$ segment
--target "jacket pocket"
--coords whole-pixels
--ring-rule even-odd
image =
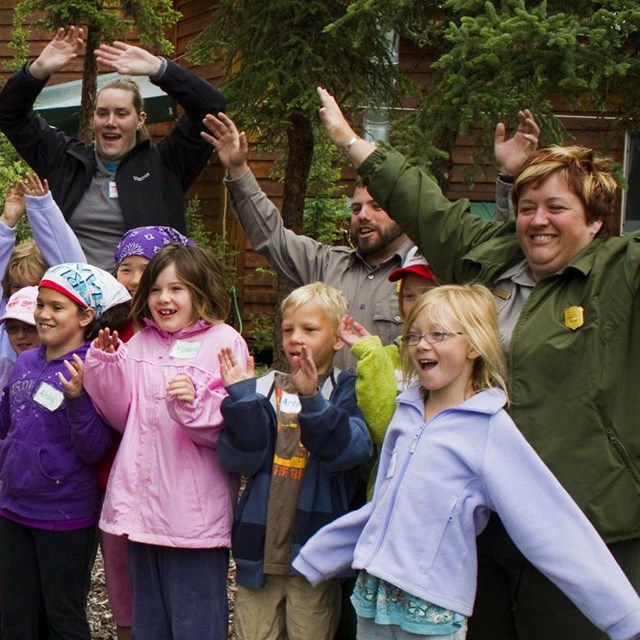
[[[610,443],[613,447],[633,478],[636,484],[640,487],[640,472],[629,455],[624,445],[617,436],[615,431],[611,426],[607,430],[607,437]]]
[[[0,454],[0,477],[7,488],[17,491],[36,494],[45,493],[63,483],[78,466],[71,461],[69,456],[74,454],[69,451],[58,449],[52,451],[32,443],[15,440],[3,443]]]

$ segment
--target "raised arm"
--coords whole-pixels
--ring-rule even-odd
[[[355,375],[344,372],[338,377],[338,383],[329,402],[319,393],[309,397],[300,396],[301,410],[299,417],[300,434],[301,440],[310,453],[316,457],[332,471],[343,471],[355,468],[360,463],[370,458],[373,452],[372,442],[361,412],[357,405],[355,390]]]
[[[344,116],[334,97],[325,88],[317,87],[317,93],[321,103],[319,114],[322,123],[329,137],[336,146],[348,155],[356,169],[376,148],[374,144],[359,137]]]
[[[211,114],[207,115],[203,122],[207,130],[201,133],[202,137],[210,143],[216,149],[219,159],[226,168],[231,179],[237,179],[249,171],[247,162],[248,150],[248,143],[244,132],[239,132],[234,122],[225,113],[219,113],[217,117]]]
[[[201,133],[203,141],[215,147],[222,162],[228,169],[228,175],[225,179],[225,184],[229,192],[233,207],[253,249],[265,257],[278,275],[287,279],[297,286],[324,279],[325,262],[324,257],[331,249],[309,237],[296,234],[285,227],[280,213],[274,204],[261,189],[247,163],[248,148],[245,134],[239,131],[232,120],[224,112],[215,116],[209,113],[203,122],[208,131]]]
[[[512,137],[508,138],[505,123],[497,123],[494,138],[494,150],[499,169],[499,174],[496,181],[496,209],[493,220],[498,221],[506,221],[515,218],[511,201],[511,187],[514,177],[518,175],[525,165],[529,157],[537,148],[539,136],[539,127],[530,110],[526,110],[518,112],[518,126]]]
[[[15,228],[25,209],[24,197],[24,193],[19,182],[17,185],[9,185],[7,189],[3,211],[0,217],[0,275],[4,276],[9,263],[12,251],[15,245]]]
[[[65,219],[61,211],[50,192],[47,180],[41,181],[36,174],[28,174],[20,183],[24,191],[27,215],[34,240],[42,253],[46,263],[51,266],[64,262],[86,262],[86,257],[75,234]]]
[[[61,70],[70,62],[84,51],[84,33],[82,28],[72,26],[67,29],[60,28],[54,37],[45,47],[37,58],[29,67],[29,71],[32,76],[39,80],[45,80],[54,73]]]
[[[95,56],[98,63],[107,66],[121,74],[136,76],[144,75],[149,76],[157,74],[160,70],[162,66],[162,60],[144,49],[135,45],[131,45],[121,41],[115,41],[112,45],[106,44],[102,44],[95,51]]]
[[[536,151],[538,144],[540,129],[531,111],[527,109],[518,112],[518,127],[511,137],[507,136],[506,125],[501,122],[497,124],[494,137],[494,151],[500,174],[507,176],[517,176],[525,165],[532,153]]]

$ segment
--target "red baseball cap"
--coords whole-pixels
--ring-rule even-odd
[[[436,283],[436,278],[427,261],[418,251],[417,247],[413,247],[408,253],[402,266],[392,271],[388,277],[389,281],[394,282],[403,278],[408,274],[412,273],[432,282]]]

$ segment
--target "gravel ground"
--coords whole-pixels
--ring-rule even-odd
[[[98,552],[92,575],[92,585],[88,600],[87,613],[93,640],[117,640],[115,626],[109,605],[105,585],[102,555]],[[233,628],[233,600],[235,592],[234,568],[232,560],[229,575],[228,587],[229,601],[229,640],[235,640],[235,634]]]

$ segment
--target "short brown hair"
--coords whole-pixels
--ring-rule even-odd
[[[29,240],[16,245],[12,251],[2,282],[4,296],[8,298],[11,293],[11,284],[17,281],[23,285],[37,285],[46,271],[48,267],[41,253],[34,240]]]
[[[162,248],[151,260],[144,271],[132,302],[131,315],[135,322],[143,325],[144,318],[151,318],[148,302],[150,292],[159,275],[164,269],[173,264],[178,277],[191,293],[193,308],[193,322],[202,319],[211,323],[225,319],[231,305],[224,283],[222,266],[211,252],[198,246],[187,246],[180,244],[169,244]]]
[[[587,224],[602,220],[602,226],[597,235],[601,237],[607,237],[615,233],[612,227],[618,192],[618,185],[613,175],[613,164],[610,159],[597,157],[592,149],[575,146],[564,147],[555,145],[538,151],[531,156],[526,166],[515,180],[512,193],[514,207],[517,213],[519,200],[525,187],[533,184],[534,188],[538,188],[547,177],[556,172],[563,178],[569,188],[581,201],[585,209]]]

